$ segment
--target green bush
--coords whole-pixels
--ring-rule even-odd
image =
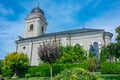
[[[103,62],[105,63],[101,63],[101,73],[104,74],[120,74],[120,62]]]
[[[0,75],[2,72],[1,68],[2,66],[2,61],[0,59]]]
[[[25,74],[25,78],[29,79],[28,78],[32,76],[29,74]]]
[[[49,77],[50,75],[50,65],[48,64],[40,64],[40,66],[30,66],[28,69],[27,73],[25,74],[29,74],[33,77]],[[53,76],[57,75],[59,73],[65,69],[69,69],[74,67],[77,68],[81,68],[88,69],[87,64],[85,61],[84,63],[78,64],[53,64]]]
[[[90,72],[88,72],[88,71],[81,68],[72,68],[70,69],[66,69],[59,74],[54,77],[54,80],[98,80],[97,76],[94,74],[90,74]]]

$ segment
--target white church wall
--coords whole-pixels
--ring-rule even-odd
[[[35,36],[34,35],[36,31],[35,25],[36,26],[37,26],[36,23],[36,22],[33,18],[33,20],[26,21],[26,25],[25,36],[24,35],[25,39],[27,37]],[[30,30],[30,25],[33,24],[33,30]]]
[[[17,52],[22,53],[23,53],[28,56],[29,60],[30,59],[31,55],[31,43],[19,43],[18,45]],[[30,62],[31,61],[29,61],[29,62]]]
[[[105,42],[107,46],[109,43],[111,43],[111,39],[109,35],[108,37],[106,34],[105,38]]]
[[[81,36],[77,35],[75,37],[74,34],[72,38],[71,39],[71,43],[72,45],[81,44],[81,47],[82,45],[84,49],[88,51],[90,47],[90,46],[92,43],[93,42],[99,42],[100,44],[101,46],[101,44],[104,45],[103,37],[102,36],[102,32],[101,34],[97,34],[89,35],[89,32],[88,35]]]
[[[62,37],[61,40],[62,46],[66,46],[67,44],[67,37]]]
[[[40,63],[40,59],[38,55],[38,53],[39,43],[34,43],[33,41],[33,45],[32,56],[31,61],[31,65],[38,65]]]

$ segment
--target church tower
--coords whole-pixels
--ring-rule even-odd
[[[34,10],[33,8],[30,14],[26,17],[26,21],[25,30],[24,38],[34,37],[44,35],[46,32],[46,28],[48,24],[44,15],[44,13],[42,9],[38,6],[39,7],[35,7]]]

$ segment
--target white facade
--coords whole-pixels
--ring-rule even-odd
[[[39,62],[41,62],[39,57],[37,53],[38,53],[38,50],[39,46],[43,44],[43,41],[48,43],[53,41],[55,38],[55,36],[57,40],[61,40],[60,41],[63,46],[70,45],[75,46],[73,45],[79,44],[87,51],[89,51],[90,47],[90,45],[91,45],[95,42],[97,42],[99,47],[99,49],[104,45],[106,45],[110,43],[111,42],[112,34],[108,32],[106,32],[102,29],[89,29],[85,28],[74,30],[59,32],[46,34],[46,30],[47,24],[46,19],[43,14],[43,12],[41,15],[41,12],[35,13],[34,14],[34,10],[33,13],[30,14],[26,19],[25,35],[24,38],[20,38],[20,39],[16,41],[17,47],[17,52],[22,52],[26,54],[29,58],[30,62],[29,61],[30,65],[37,65],[41,63]],[[32,27],[30,31],[30,25],[32,24],[34,25],[33,28]],[[44,29],[41,28],[44,27]]]

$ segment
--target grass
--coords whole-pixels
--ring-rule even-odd
[[[99,80],[120,80],[120,74],[102,74],[100,75],[99,76]]]
[[[120,74],[102,74],[99,72],[94,73],[97,75],[98,75],[99,79],[100,80],[120,80]]]
[[[28,78],[19,78],[15,80],[50,80],[49,77],[29,77],[31,78],[26,79]],[[6,79],[9,80],[13,80],[11,79]]]
[[[95,72],[94,74],[98,75],[99,79],[97,80],[120,80],[120,74],[102,74],[99,72]],[[48,77],[29,77],[31,78],[26,79],[28,78],[19,78],[16,80],[50,80],[50,78]],[[11,79],[6,79],[9,80],[13,80]]]

